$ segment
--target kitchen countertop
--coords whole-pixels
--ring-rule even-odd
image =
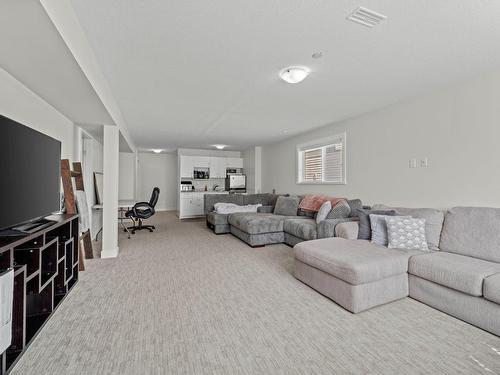
[[[194,190],[190,191],[181,191],[181,194],[198,193],[215,194],[227,194],[230,192],[228,191],[213,191],[197,190]]]

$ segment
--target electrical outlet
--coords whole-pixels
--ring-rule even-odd
[[[428,167],[428,159],[426,156],[425,158],[420,160],[420,167],[424,168]]]
[[[417,166],[417,159],[415,158],[413,158],[409,160],[409,168],[416,168]]]

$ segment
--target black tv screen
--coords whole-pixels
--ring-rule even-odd
[[[50,137],[0,115],[0,230],[46,216],[60,209],[60,165],[61,143]]]

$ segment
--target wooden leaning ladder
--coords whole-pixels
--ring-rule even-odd
[[[61,176],[63,185],[64,197],[64,203],[67,214],[77,214],[77,207],[75,197],[73,190],[72,178],[75,178],[75,186],[76,190],[84,191],[82,167],[80,162],[73,162],[73,170],[71,170],[69,159],[61,159]],[[79,270],[84,272],[84,267],[83,254],[86,259],[92,259],[93,255],[92,242],[90,233],[90,229],[89,229],[79,237]]]

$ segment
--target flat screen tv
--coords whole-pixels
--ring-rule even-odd
[[[60,209],[60,169],[61,143],[54,139],[8,118],[0,115],[0,229],[10,228],[18,224],[29,222],[46,216]]]

